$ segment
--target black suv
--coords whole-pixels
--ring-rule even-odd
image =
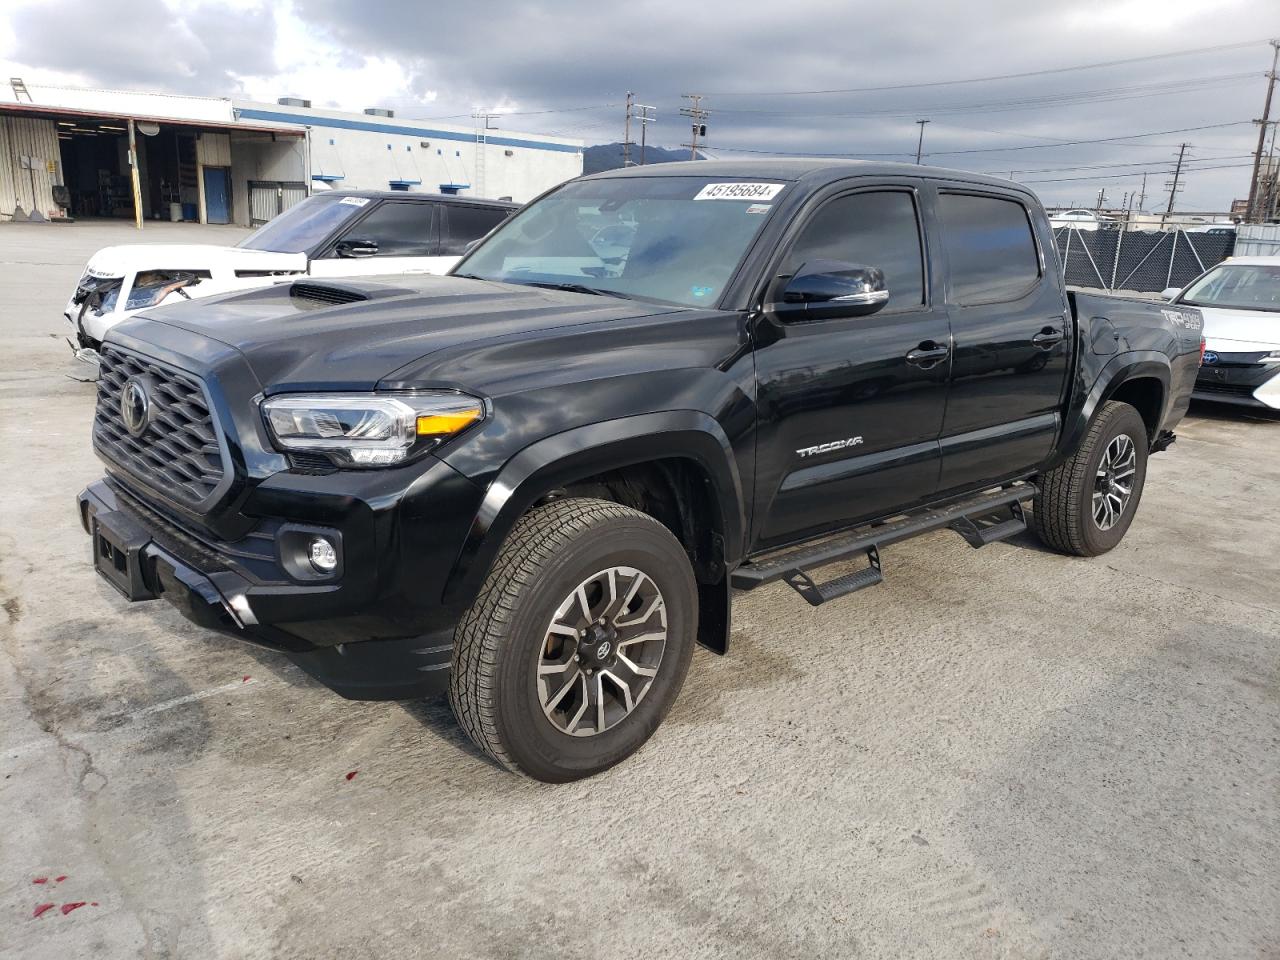
[[[79,496],[98,571],[130,600],[167,599],[197,623],[279,650],[347,698],[406,698],[447,690],[462,727],[496,761],[548,781],[585,777],[631,755],[657,727],[680,689],[696,641],[722,654],[729,644],[731,591],[783,580],[814,605],[881,582],[880,550],[922,532],[949,526],[976,547],[1024,530],[1026,502],[1039,536],[1053,548],[1087,557],[1115,547],[1135,517],[1149,453],[1166,448],[1187,405],[1203,345],[1198,310],[1065,291],[1046,214],[1030,192],[1008,181],[926,167],[868,163],[707,161],[620,170],[568,182],[521,210],[469,254],[448,278],[376,282],[315,280],[154,311],[108,335],[93,436],[108,473]],[[819,583],[817,567],[865,557],[863,569]]]

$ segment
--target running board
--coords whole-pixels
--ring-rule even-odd
[[[783,579],[813,606],[883,582],[879,551],[885,546],[942,528],[953,529],[975,548],[1013,536],[1027,528],[1021,502],[1032,499],[1038,490],[1030,482],[1017,484],[913,513],[879,526],[865,527],[823,541],[815,545],[745,563],[731,574],[733,588],[745,591]],[[808,571],[836,562],[850,559],[860,554],[867,555],[869,567],[821,584],[817,583]]]

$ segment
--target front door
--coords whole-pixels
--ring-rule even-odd
[[[226,224],[231,222],[230,177],[230,169],[222,167],[203,167],[206,220],[209,224]]]
[[[779,277],[789,275],[807,261],[832,260],[881,268],[891,296],[884,309],[870,316],[795,322],[763,316],[756,327],[758,418],[755,549],[766,549],[928,499],[936,491],[939,468],[938,436],[943,422],[949,365],[949,326],[945,310],[935,303],[920,218],[920,198],[912,182],[832,194],[810,211],[778,268]]]
[[[1045,224],[1039,238],[1029,209],[1017,193],[950,191],[943,188],[937,193],[937,240],[947,264],[948,304],[955,347],[941,443],[943,465],[940,492],[968,488],[1028,473],[1050,454],[1060,425],[1060,411],[1071,353],[1073,329],[1052,253],[1052,239]]]
[[[439,254],[439,204],[429,201],[389,200],[383,202],[342,233],[320,257],[312,262],[310,272],[314,275],[335,277],[384,274],[443,273],[455,260],[451,257],[443,266]]]

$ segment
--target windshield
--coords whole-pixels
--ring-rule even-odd
[[[580,290],[692,306],[709,306],[716,303],[785,184],[733,181],[716,183],[705,178],[661,176],[575,181],[515,214],[456,268],[455,274],[489,280],[574,288]]]
[[[239,243],[239,247],[259,250],[290,253],[308,252],[324,240],[336,229],[358,214],[371,202],[368,198],[317,195],[308,198],[275,217]]]
[[[1188,305],[1274,312],[1280,312],[1280,265],[1226,265],[1217,267],[1187,289],[1180,302]]]

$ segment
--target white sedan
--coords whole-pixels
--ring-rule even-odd
[[[518,206],[508,202],[393,191],[334,191],[312,196],[268,222],[236,246],[144,244],[114,246],[99,251],[90,260],[64,311],[83,360],[96,360],[95,351],[110,328],[138,312],[160,304],[267,285],[307,274],[326,277],[408,273],[443,274],[453,266],[467,247],[507,218]]]
[[[1162,294],[1174,302],[1199,307],[1203,315],[1206,349],[1193,394],[1195,398],[1280,410],[1280,256],[1230,258],[1210,269],[1182,290],[1170,288]]]

